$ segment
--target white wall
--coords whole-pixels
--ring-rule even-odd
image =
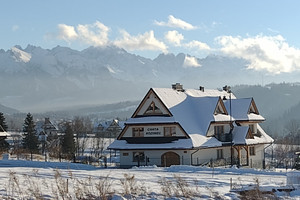
[[[216,148],[202,149],[198,151],[195,150],[191,152],[197,152],[195,153],[194,153],[192,157],[193,161],[193,165],[201,165],[210,162],[211,159],[216,160],[217,158],[217,150],[219,149],[223,149],[223,157],[227,159],[231,157],[230,152],[230,147],[224,147],[220,148]]]
[[[137,150],[131,151],[133,150],[127,151],[124,150],[120,151],[120,168],[125,167],[125,168],[138,165],[138,162],[133,162],[133,152],[144,152],[145,157],[147,157],[149,158],[149,162],[147,162],[148,167],[149,166],[154,165],[161,166],[161,157],[164,153],[169,152],[174,152],[178,154],[180,158],[180,164],[183,165],[189,165],[191,164],[190,155],[191,152],[188,150]],[[146,165],[146,162],[141,162],[140,164],[141,166]],[[124,156],[123,152],[124,153],[128,153],[128,156]]]
[[[144,132],[146,131],[148,127],[158,127],[161,131],[162,129],[162,133],[161,135],[157,135],[157,137],[164,137],[164,132],[163,134],[164,128],[164,127],[168,127],[175,126],[176,128],[176,136],[179,137],[184,137],[185,135],[181,128],[177,125],[160,125],[162,126],[157,125],[157,126],[150,125],[148,126],[129,126],[125,133],[124,133],[123,137],[132,137],[132,128],[138,127],[142,127],[144,128]],[[144,133],[144,137],[146,136]]]

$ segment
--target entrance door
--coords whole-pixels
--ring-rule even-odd
[[[173,152],[168,152],[164,153],[161,157],[161,166],[166,167],[168,167],[172,165],[180,165],[180,157],[177,153]]]

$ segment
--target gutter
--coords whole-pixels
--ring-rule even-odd
[[[194,154],[200,150],[201,149],[198,149],[192,153],[191,154],[191,164],[193,167],[193,154]]]
[[[264,155],[263,162],[263,169],[265,169],[265,149],[274,144],[272,143],[271,142],[268,146],[264,147],[263,151]]]

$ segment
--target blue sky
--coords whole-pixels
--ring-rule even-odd
[[[20,45],[24,48],[29,44],[50,49],[58,45],[65,46],[75,49],[81,50],[90,46],[98,46],[115,45],[142,56],[154,58],[161,53],[184,53],[201,58],[209,54],[223,54],[248,60],[250,69],[265,71],[272,74],[289,73],[300,70],[300,22],[299,1],[259,1],[255,0],[249,1],[194,1],[154,0],[150,1],[134,0],[130,1],[112,0],[108,1],[94,0],[80,1],[72,0],[53,0],[49,1],[31,0],[24,1],[9,0],[1,2],[0,13],[0,21],[1,27],[0,32],[1,38],[0,49],[8,50],[15,45]],[[194,63],[196,68],[198,63]]]

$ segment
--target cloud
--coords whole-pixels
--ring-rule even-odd
[[[194,40],[190,42],[185,44],[186,47],[191,48],[196,48],[198,50],[210,50],[211,48],[205,43],[198,41]]]
[[[184,36],[176,31],[175,30],[173,31],[168,31],[165,35],[165,39],[170,43],[174,44],[176,46],[181,46],[181,42],[184,38]]]
[[[78,27],[71,26],[64,24],[59,24],[58,27],[59,30],[57,36],[58,39],[62,39],[68,42],[70,42],[76,40],[83,42],[83,43],[95,46],[103,46],[107,45],[108,41],[108,33],[110,29],[107,26],[97,21],[93,24],[89,24],[83,25],[80,24],[76,26]]]
[[[199,64],[197,58],[196,58],[192,56],[186,55],[183,66],[187,68],[188,67],[201,67],[201,64]]]
[[[156,21],[154,23],[159,26],[165,26],[173,28],[180,28],[184,30],[192,30],[197,29],[197,27],[182,20],[174,17],[175,16],[169,15],[168,18],[168,22],[162,22],[164,21],[160,22]]]
[[[136,36],[132,36],[127,32],[124,30],[121,31],[122,37],[123,38],[114,41],[113,43],[117,46],[128,50],[152,50],[157,51],[167,52],[167,46],[162,42],[156,39],[152,30],[143,34],[140,34]]]
[[[74,27],[73,26],[69,26],[64,24],[59,24],[58,27],[59,31],[57,37],[58,39],[62,39],[68,41],[77,39],[78,36],[76,32]]]
[[[221,36],[216,39],[217,43],[222,46],[221,51],[227,55],[235,57],[242,58],[249,61],[248,69],[261,70],[265,70],[271,73],[275,74],[279,74],[283,72],[292,72],[300,69],[300,50],[290,46],[281,35],[273,36],[269,36],[257,35],[259,36],[246,38],[227,36]]]

